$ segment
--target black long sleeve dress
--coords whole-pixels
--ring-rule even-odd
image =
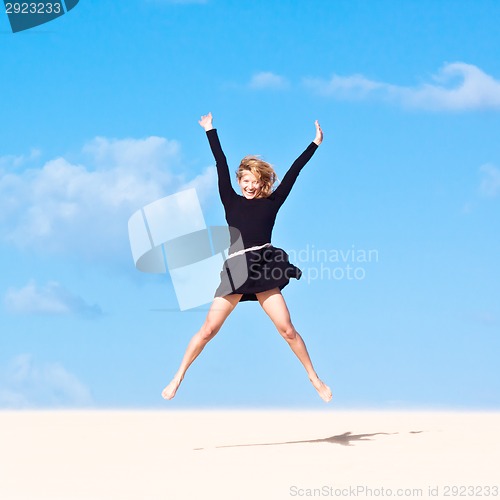
[[[313,141],[294,162],[279,185],[268,197],[249,199],[237,194],[231,184],[229,169],[225,155],[220,144],[216,129],[212,129],[206,133],[216,162],[219,192],[225,211],[226,220],[229,226],[231,241],[229,256],[225,261],[220,275],[221,282],[214,296],[219,297],[234,293],[243,294],[240,300],[257,300],[256,293],[276,288],[281,289],[286,286],[291,278],[300,279],[302,271],[289,262],[288,255],[283,249],[271,245],[271,237],[277,213],[289,194],[301,170],[310,159],[318,147]]]

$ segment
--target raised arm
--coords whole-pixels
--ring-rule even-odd
[[[280,205],[285,201],[293,186],[301,170],[311,158],[323,140],[323,133],[318,121],[315,121],[316,130],[316,134],[315,138],[306,149],[294,162],[287,172],[279,185],[274,192],[274,196],[278,201]]]
[[[199,122],[206,132],[213,155],[215,159],[218,176],[218,184],[220,197],[224,207],[236,193],[231,184],[229,169],[226,157],[222,149],[218,136],[217,131],[213,126],[213,118],[211,112],[206,115],[202,116]]]

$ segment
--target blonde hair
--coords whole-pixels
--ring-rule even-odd
[[[246,172],[251,172],[262,185],[261,189],[257,198],[264,198],[269,196],[272,192],[272,185],[277,181],[277,176],[272,165],[260,159],[260,156],[248,155],[243,158],[237,171],[236,172],[237,180],[240,181],[240,180]]]

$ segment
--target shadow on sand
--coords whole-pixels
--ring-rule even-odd
[[[230,448],[239,447],[262,446],[270,446],[294,444],[313,443],[326,443],[339,444],[343,446],[354,446],[353,442],[362,441],[371,441],[373,436],[384,435],[394,435],[399,433],[389,433],[383,432],[368,434],[359,434],[355,435],[350,432],[346,432],[343,434],[337,435],[325,438],[306,440],[267,443],[241,444],[217,446],[214,448]],[[417,434],[424,431],[410,431],[411,434]],[[195,448],[195,450],[203,450],[207,448]]]

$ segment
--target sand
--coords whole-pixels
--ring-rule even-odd
[[[243,500],[276,500],[298,498],[500,498],[500,412],[373,411],[192,411],[0,411],[0,500],[182,500],[186,499]]]

